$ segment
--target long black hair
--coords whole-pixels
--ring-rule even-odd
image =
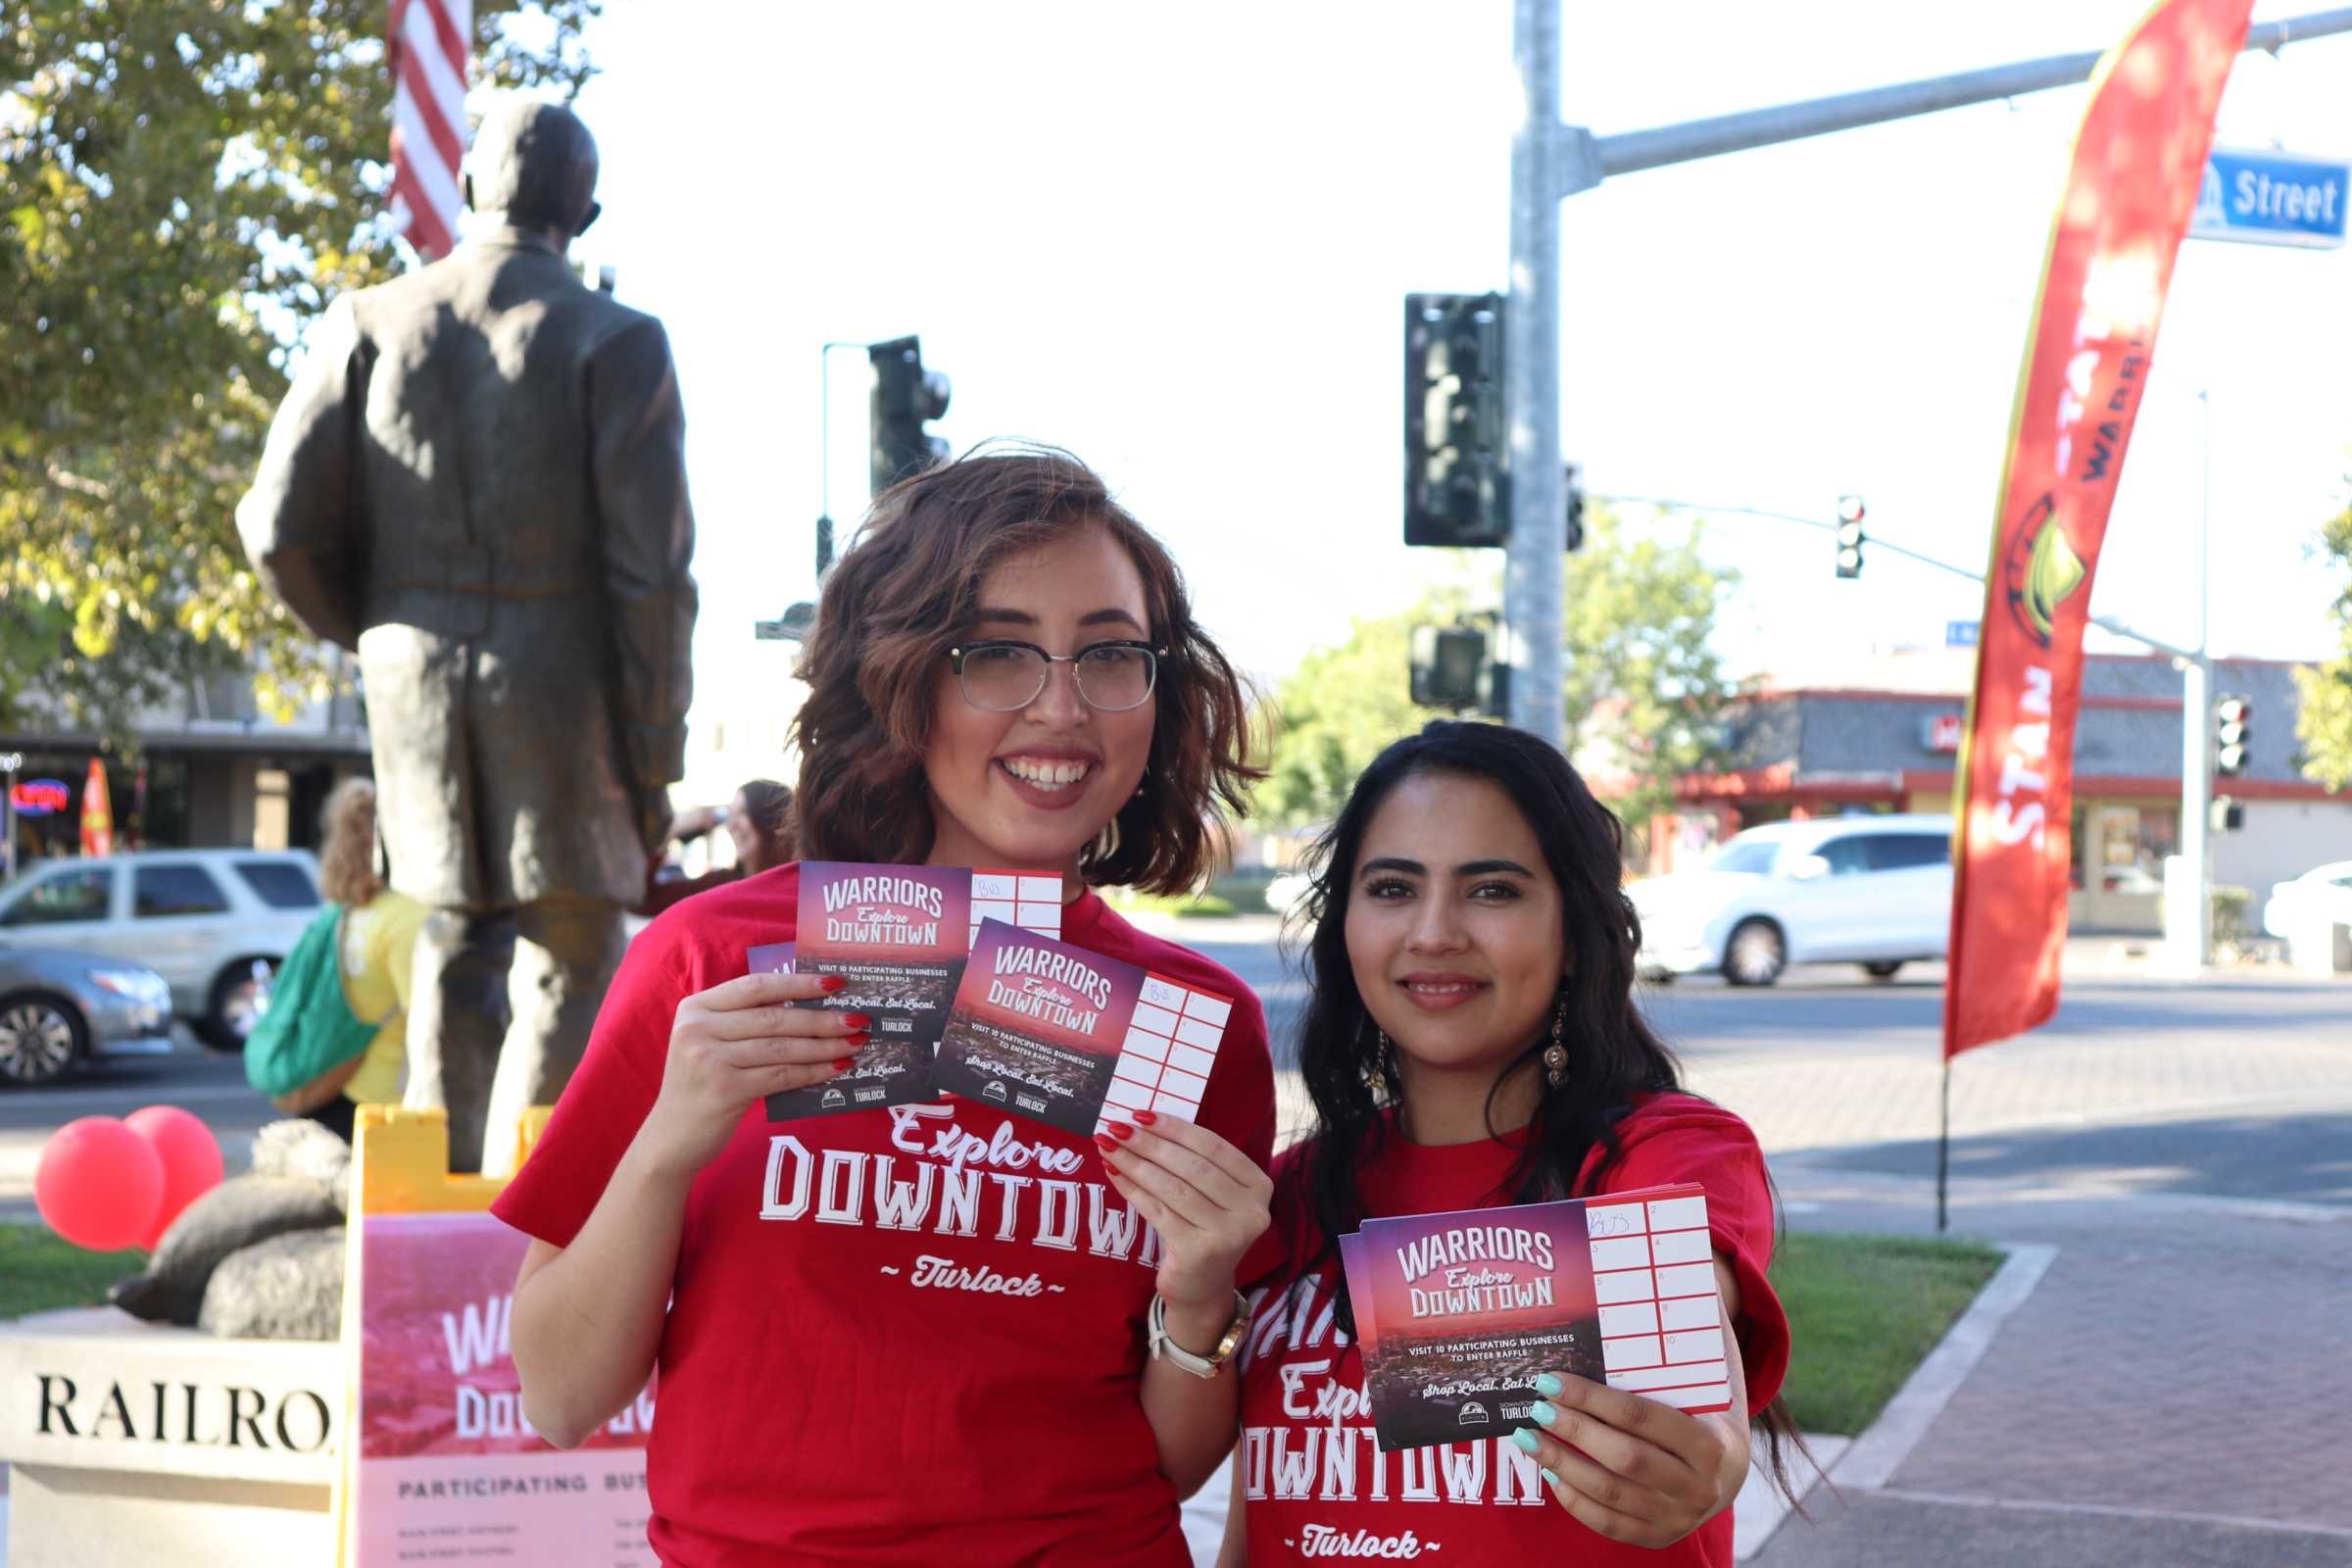
[[[1440,720],[1391,745],[1362,772],[1345,807],[1309,856],[1310,888],[1302,903],[1309,996],[1300,1023],[1298,1064],[1318,1120],[1307,1149],[1303,1198],[1322,1250],[1300,1272],[1316,1269],[1365,1218],[1355,1176],[1393,1135],[1387,1114],[1402,1087],[1395,1046],[1373,1022],[1356,984],[1345,938],[1353,875],[1371,819],[1395,788],[1409,777],[1436,773],[1491,782],[1506,793],[1539,842],[1545,864],[1561,892],[1565,954],[1559,1006],[1567,1049],[1564,1081],[1541,1096],[1522,1153],[1504,1180],[1509,1202],[1528,1202],[1588,1196],[1621,1151],[1616,1129],[1638,1095],[1682,1090],[1677,1061],[1633,1002],[1640,917],[1623,891],[1623,827],[1557,749],[1523,731],[1491,724]],[[1783,1440],[1802,1444],[1780,1399],[1753,1417],[1765,1432],[1775,1480],[1788,1493]],[[1547,1022],[1504,1066],[1487,1100],[1490,1134],[1496,1093],[1519,1072],[1539,1072],[1549,1034]],[[1351,1303],[1342,1275],[1335,1292],[1337,1320],[1354,1338]]]

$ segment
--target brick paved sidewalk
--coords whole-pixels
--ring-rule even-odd
[[[1882,1568],[1955,1563],[2081,1568],[2081,1564],[2352,1565],[2352,1490],[2344,1482],[2352,1405],[2352,1209],[2157,1196],[2071,1196],[2051,1188],[1969,1182],[1954,1187],[1953,1234],[2056,1248],[2048,1268],[1882,1489],[1814,1494],[1815,1524],[1792,1519],[1753,1561],[1755,1568]],[[1916,1180],[1809,1167],[1799,1158],[1778,1161],[1777,1174],[1803,1229],[1932,1231],[1933,1186]]]

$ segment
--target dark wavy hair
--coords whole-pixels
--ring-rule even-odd
[[[1523,1152],[1506,1178],[1509,1202],[1531,1202],[1589,1196],[1621,1150],[1616,1130],[1638,1094],[1683,1091],[1676,1059],[1633,1003],[1640,917],[1622,890],[1624,828],[1556,748],[1525,732],[1493,724],[1440,720],[1387,747],[1359,777],[1344,808],[1311,852],[1311,886],[1302,904],[1309,997],[1299,1024],[1299,1066],[1317,1116],[1305,1156],[1304,1204],[1322,1249],[1300,1272],[1311,1272],[1336,1252],[1336,1237],[1358,1229],[1366,1216],[1355,1176],[1392,1135],[1385,1111],[1396,1102],[1401,1083],[1395,1047],[1373,1022],[1357,987],[1345,932],[1354,873],[1371,820],[1393,790],[1407,778],[1436,772],[1494,783],[1509,797],[1541,845],[1544,863],[1561,891],[1567,972],[1561,993],[1569,1050],[1564,1082],[1543,1093]],[[1765,1435],[1775,1481],[1789,1494],[1783,1444],[1802,1445],[1779,1398],[1753,1419]],[[1487,1102],[1491,1134],[1495,1094],[1517,1073],[1541,1073],[1547,1029],[1528,1041],[1499,1074]],[[1338,1319],[1353,1339],[1354,1321],[1343,1272],[1336,1270]],[[1590,1180],[1579,1177],[1596,1148]]]
[[[1071,454],[1050,447],[995,443],[899,482],[877,498],[852,545],[825,580],[814,628],[796,673],[811,687],[791,731],[803,759],[798,789],[801,855],[808,858],[914,863],[926,856],[935,833],[922,762],[932,720],[938,662],[974,619],[981,580],[998,563],[1093,526],[1102,527],[1127,552],[1143,580],[1152,640],[1170,651],[1160,662],[1151,753],[1139,792],[1079,858],[1086,881],[1176,895],[1201,882],[1223,848],[1217,819],[1245,814],[1249,786],[1265,775],[1251,760],[1250,710],[1243,684],[1227,659],[1195,620],[1183,579],[1166,548],[1112,498],[1102,480]]]

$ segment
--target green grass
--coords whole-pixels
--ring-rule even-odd
[[[91,1252],[65,1241],[43,1226],[0,1222],[0,1319],[62,1307],[105,1304],[107,1287],[145,1268],[145,1255],[142,1251]]]
[[[1769,1272],[1790,1321],[1793,1348],[1783,1396],[1801,1431],[1853,1437],[1865,1429],[1998,1268],[2004,1254],[1992,1248],[1973,1243],[1907,1237],[1792,1233],[1784,1237]]]

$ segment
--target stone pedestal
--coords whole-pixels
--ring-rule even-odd
[[[84,1568],[138,1563],[186,1568],[273,1563],[328,1565],[335,1561],[333,1494],[344,1439],[344,1350],[340,1344],[221,1340],[190,1330],[142,1323],[109,1307],[38,1314],[0,1325],[0,1460],[12,1464],[8,1513],[8,1568]]]

